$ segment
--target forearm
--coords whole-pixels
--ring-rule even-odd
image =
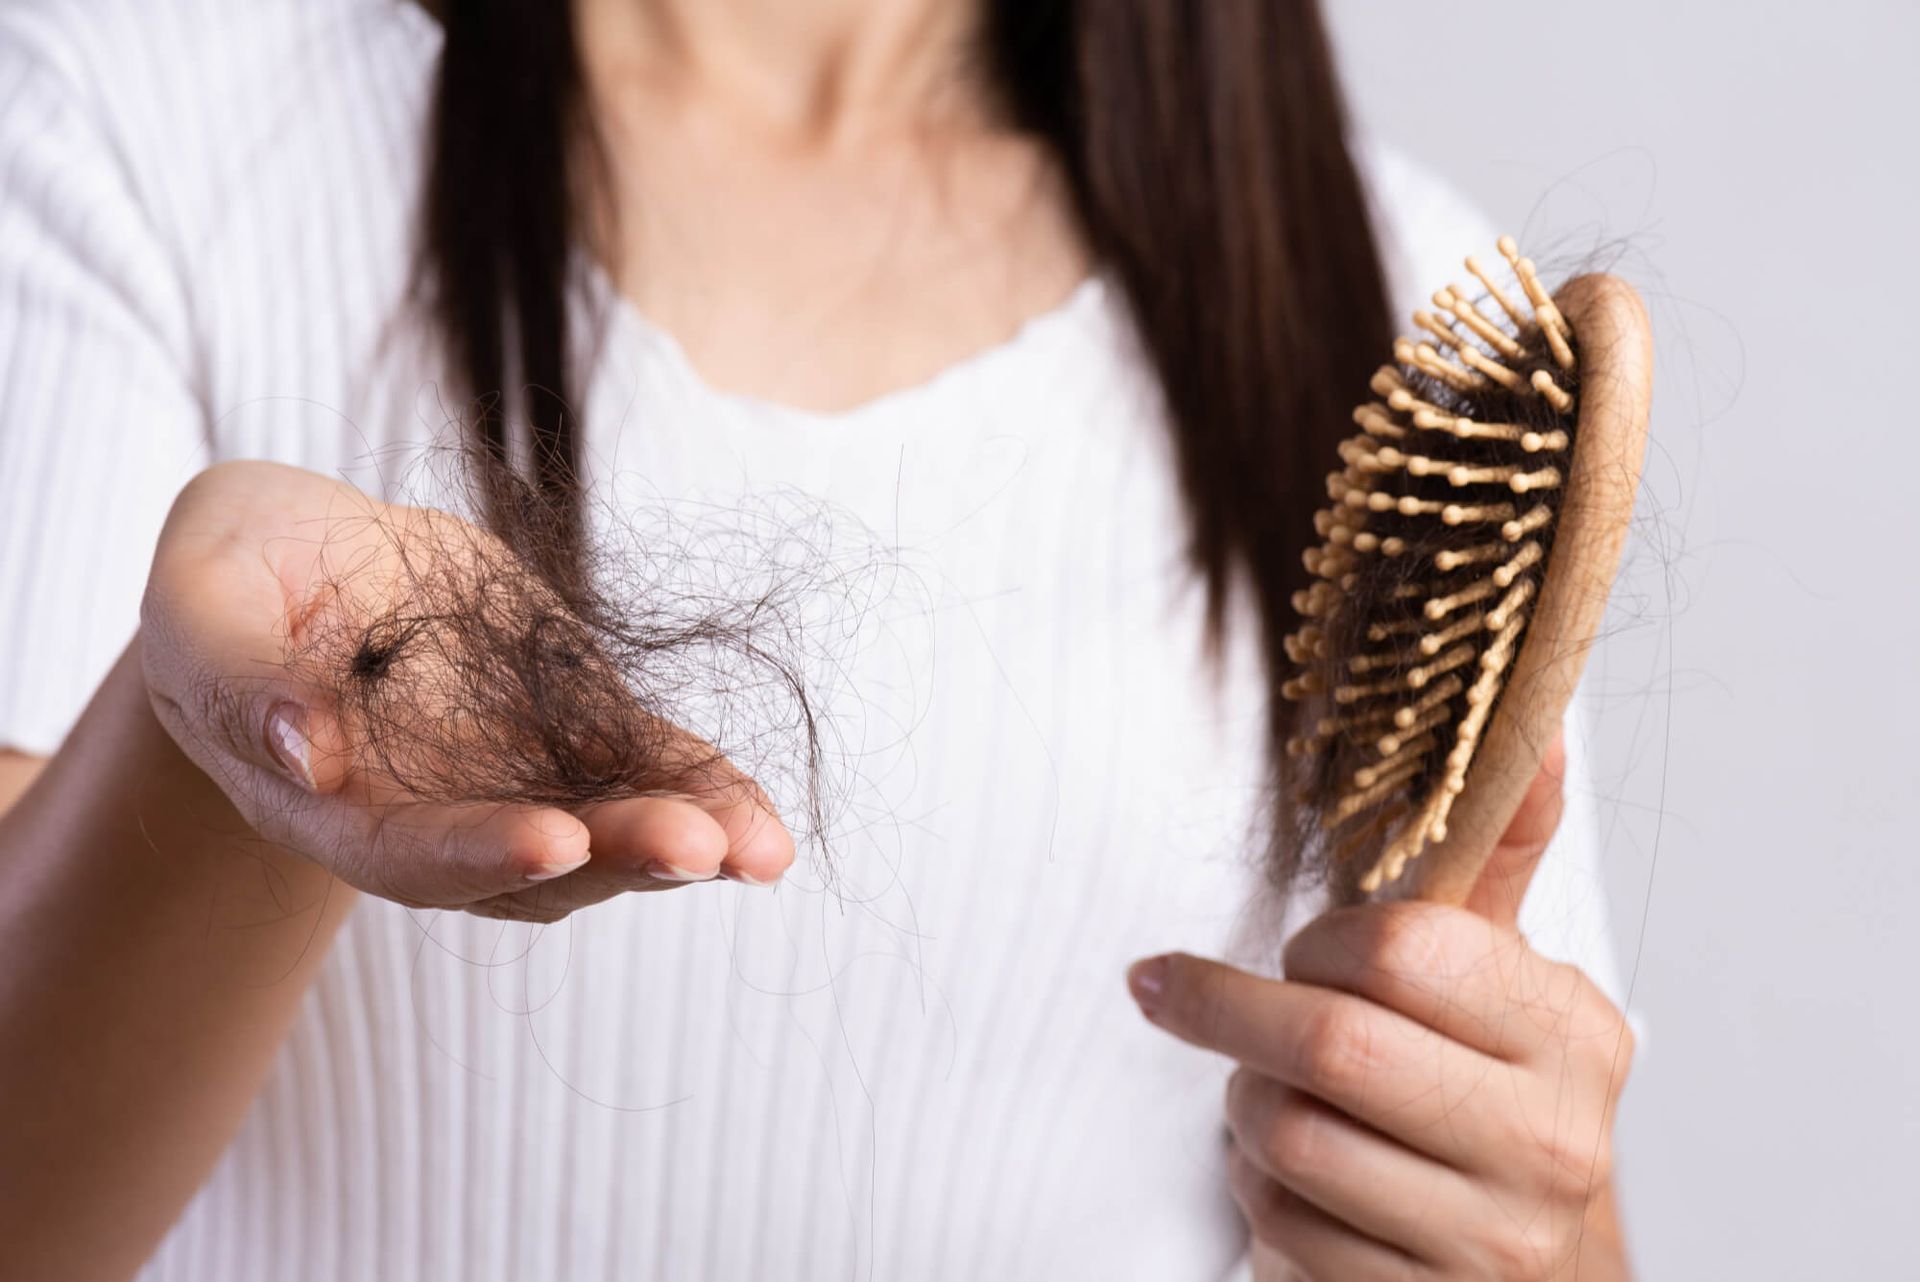
[[[177,749],[148,707],[136,640],[98,692],[75,731],[0,822],[0,1232],[22,1276],[77,1278],[124,1276],[145,1259],[230,1141],[354,894],[322,869],[255,837],[217,788]]]

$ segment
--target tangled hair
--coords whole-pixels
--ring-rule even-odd
[[[1362,187],[1346,145],[1342,98],[1316,0],[985,0],[980,62],[1010,124],[1038,141],[1058,163],[1088,243],[1120,285],[1164,394],[1188,516],[1190,560],[1204,583],[1216,633],[1234,590],[1249,590],[1270,678],[1284,672],[1291,594],[1307,582],[1301,563],[1325,465],[1346,427],[1349,390],[1363,385],[1390,336],[1382,274]],[[570,5],[549,0],[425,0],[446,34],[435,100],[417,277],[466,393],[481,400],[469,439],[494,460],[523,459],[529,487],[491,495],[490,526],[514,549],[534,542],[583,556],[577,477],[579,433],[566,301],[575,254],[611,210],[588,207],[604,160],[587,106]],[[1287,704],[1271,700],[1269,751],[1276,764],[1292,723]],[[511,433],[504,398],[515,389],[541,389],[513,408],[525,431]],[[571,570],[541,553],[543,578],[568,583]]]
[[[460,516],[425,508],[392,508],[331,522],[316,591],[290,630],[289,668],[298,679],[325,694],[341,722],[353,775],[419,799],[452,803],[528,803],[574,810],[611,799],[703,791],[721,755],[777,797],[795,840],[822,853],[836,795],[827,732],[815,700],[847,659],[836,647],[857,643],[859,624],[841,617],[875,594],[871,580],[892,568],[874,544],[848,541],[826,511],[783,495],[703,519],[663,508],[644,526],[634,511],[607,509],[590,539],[561,528],[530,480],[486,454],[467,449],[436,457],[453,463],[460,510],[516,512],[511,542]]]

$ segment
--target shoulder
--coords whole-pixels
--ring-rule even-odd
[[[1447,179],[1400,150],[1376,138],[1362,136],[1352,141],[1352,153],[1368,195],[1394,316],[1401,316],[1424,303],[1429,292],[1460,274],[1461,260],[1468,254],[1488,255],[1499,233],[1486,213]]]
[[[317,145],[411,80],[404,67],[429,61],[438,39],[434,23],[412,0],[0,0],[0,80],[26,85],[72,121],[76,140],[89,141],[121,171],[128,185],[159,220],[189,221],[209,212],[205,205],[249,184],[262,157]]]
[[[404,295],[425,143],[424,118],[440,45],[439,25],[411,0],[0,0],[0,262],[7,256],[9,222],[34,228],[38,245],[68,248],[69,294],[133,299],[206,409],[214,452],[317,462],[386,429],[353,425],[377,376],[373,363]],[[34,278],[52,281],[55,267],[41,265]]]
[[[133,98],[171,86],[217,90],[239,79],[285,71],[303,45],[342,38],[387,24],[432,23],[414,0],[0,0],[0,48],[9,58],[28,58],[95,92],[102,101]],[[164,96],[146,97],[147,108],[165,113],[176,106]]]

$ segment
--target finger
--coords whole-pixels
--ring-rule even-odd
[[[1403,1282],[1420,1275],[1420,1263],[1393,1246],[1374,1240],[1264,1175],[1235,1147],[1229,1152],[1229,1183],[1234,1197],[1257,1240],[1285,1259],[1306,1282]]]
[[[338,793],[346,779],[348,757],[343,733],[324,696],[294,679],[278,664],[262,657],[269,643],[232,635],[235,625],[224,619],[185,621],[152,591],[143,606],[141,655],[150,698],[157,716],[177,743],[244,810],[244,791],[260,770],[310,794]],[[195,633],[192,651],[175,635],[189,628]]]
[[[652,881],[700,881],[718,874],[757,885],[773,884],[792,863],[796,848],[763,788],[710,746],[677,728],[667,727],[666,777],[685,791],[684,797],[638,797],[596,806],[583,813],[597,853],[637,852],[642,861],[657,863]],[[244,725],[251,716],[261,726],[256,734],[234,733],[234,754],[283,774],[292,783],[316,794],[336,794],[363,805],[381,805],[410,800],[390,777],[353,767],[352,736],[319,697],[306,697],[283,682],[262,682],[255,692],[227,696],[238,707],[224,719]],[[628,859],[624,866],[574,884],[569,893],[593,892],[585,904],[634,887],[637,871]],[[562,897],[549,887],[539,896],[544,904]]]
[[[752,862],[736,868],[724,827],[706,810],[689,800],[650,797],[624,800],[592,807],[580,816],[588,827],[593,858],[586,866],[561,878],[466,905],[467,910],[481,916],[520,921],[552,922],[582,908],[627,893],[669,890],[723,877],[755,884],[771,884],[780,874]]]
[[[788,870],[795,858],[797,848],[787,829],[756,784],[750,791],[720,797],[698,796],[691,799],[719,826],[727,842],[720,872],[722,876],[756,885],[772,885]],[[685,867],[675,859],[668,858],[668,872]]]
[[[709,814],[690,802],[667,798],[635,798],[591,807],[579,816],[587,829],[593,857],[584,867],[560,878],[467,905],[477,915],[523,921],[552,922],[584,907],[627,893],[670,889],[717,876],[727,851],[725,832]]]
[[[312,798],[292,820],[290,845],[313,854],[350,885],[412,907],[456,907],[561,877],[585,864],[590,856],[587,827],[572,815],[549,808],[476,804],[450,806],[414,802],[367,808],[328,798]]]
[[[337,725],[286,696],[294,692],[286,681],[228,676],[216,681],[189,676],[149,686],[156,713],[192,759],[227,795],[241,815],[262,837],[300,853],[362,890],[415,907],[449,907],[563,875],[587,859],[586,831],[579,821],[557,810],[493,805],[445,806],[389,800],[374,804],[349,773],[332,768],[345,754],[313,745],[337,737]]]
[[[1566,758],[1563,733],[1557,734],[1519,808],[1490,857],[1467,900],[1465,906],[1499,925],[1515,926],[1524,894],[1559,824],[1564,810],[1563,784]]]
[[[693,800],[671,797],[645,797],[593,805],[580,814],[588,829],[599,875],[651,876],[658,881],[681,882],[707,880],[719,875],[731,849],[728,834],[719,819]]]
[[[1446,1037],[1492,1056],[1517,1061],[1536,1053],[1543,1038],[1562,1026],[1566,1009],[1578,998],[1579,974],[1534,952],[1516,931],[1458,907],[1404,901],[1359,905],[1333,910],[1305,926],[1289,941],[1284,953],[1285,976],[1297,982],[1347,992],[1396,1011]]]
[[[728,849],[725,831],[708,813],[690,802],[667,798],[638,798],[592,806],[580,816],[588,831],[593,857],[587,865],[557,880],[521,888],[467,906],[478,915],[516,920],[550,922],[577,910],[626,893],[672,889],[717,877]]]
[[[583,908],[626,894],[678,889],[694,883],[658,879],[643,873],[609,874],[589,863],[586,867],[554,880],[462,905],[462,911],[492,919],[543,924],[556,922]]]
[[[1211,961],[1179,953],[1136,965],[1133,976],[1135,995],[1149,1019],[1185,1041],[1212,1049],[1320,1099],[1392,1137],[1452,1165],[1465,1166],[1507,1139],[1512,1085],[1524,1071],[1447,1038],[1405,1016],[1351,994],[1295,982],[1266,979]]]
[[[1230,1129],[1243,1156],[1262,1173],[1341,1222],[1374,1239],[1426,1260],[1448,1259],[1448,1244],[1470,1207],[1470,1187],[1461,1174],[1362,1125],[1320,1101],[1243,1067],[1229,1081],[1227,1115]]]
[[[778,879],[794,861],[796,847],[771,798],[757,782],[706,741],[683,730],[673,730],[664,753],[668,774],[684,792],[685,798],[705,811],[725,834],[724,873],[753,884],[766,885]],[[682,870],[692,867],[669,858],[664,862]]]

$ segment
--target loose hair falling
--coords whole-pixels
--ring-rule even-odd
[[[1391,339],[1383,278],[1361,184],[1346,144],[1343,102],[1320,11],[1314,0],[989,0],[984,63],[1019,127],[1046,143],[1067,179],[1087,241],[1121,286],[1164,393],[1189,523],[1191,560],[1205,584],[1216,636],[1230,595],[1243,583],[1255,608],[1270,676],[1284,670],[1292,593],[1308,581],[1302,563],[1328,460],[1347,430],[1349,404]],[[475,404],[472,442],[497,462],[520,458],[534,498],[489,515],[508,543],[579,540],[578,422],[567,326],[568,263],[586,216],[580,200],[589,129],[570,5],[552,0],[440,0],[445,42],[432,116],[431,156],[419,266],[435,318]],[[1290,730],[1290,704],[1272,699],[1269,741],[1275,761]],[[509,420],[500,397],[509,386],[537,389]],[[515,449],[508,422],[526,434]]]

